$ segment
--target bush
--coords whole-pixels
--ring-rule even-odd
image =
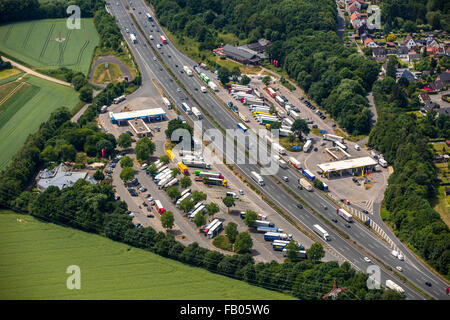
[[[223,235],[218,235],[220,236],[215,237],[213,241],[213,244],[214,246],[223,250],[232,251],[232,244],[227,237]]]

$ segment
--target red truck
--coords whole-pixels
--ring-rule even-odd
[[[158,212],[162,215],[166,210],[162,205],[160,201],[159,200],[155,200],[155,206]]]
[[[167,44],[167,38],[166,40],[165,36],[161,35],[160,38],[160,39],[163,44]]]

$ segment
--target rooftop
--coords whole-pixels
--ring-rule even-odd
[[[68,167],[63,164],[61,164],[52,170],[44,169],[39,175],[40,180],[37,183],[38,189],[42,191],[46,190],[50,186],[57,186],[60,190],[66,187],[71,187],[74,183],[80,179],[86,179],[87,172],[71,172]]]
[[[324,172],[338,171],[343,170],[350,169],[359,168],[367,166],[373,166],[377,164],[377,161],[376,161],[370,157],[361,157],[363,158],[348,159],[344,160],[325,163],[320,164],[316,165]]]
[[[143,118],[148,117],[152,117],[165,116],[166,112],[161,108],[153,108],[151,109],[147,109],[132,111],[122,112],[116,113],[110,112],[110,118],[119,121],[135,119]]]

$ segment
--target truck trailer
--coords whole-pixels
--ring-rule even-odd
[[[292,235],[283,233],[268,232],[264,234],[264,240],[267,241],[284,240],[292,240]]]
[[[185,65],[184,67],[183,65],[183,69],[188,76],[192,76],[193,75],[192,71],[189,67]]]
[[[263,179],[262,176],[255,171],[251,171],[251,173],[252,179],[256,181],[260,186],[264,186],[265,184]]]
[[[337,214],[345,220],[350,223],[353,222],[353,218],[352,215],[345,210],[341,208],[337,208]]]
[[[309,170],[305,169],[301,169],[303,170],[301,171],[303,175],[307,177],[309,180],[314,181],[315,179],[314,173],[313,175]]]
[[[331,240],[329,235],[320,225],[316,224],[314,225],[313,226],[313,230],[326,241],[330,241]]]
[[[295,168],[300,170],[301,169],[301,165],[300,161],[299,161],[293,157],[289,157],[288,162],[289,160],[289,164],[290,162]]]
[[[312,185],[305,179],[304,178],[300,178],[299,180],[299,184],[306,190],[308,191],[312,191],[313,189]]]

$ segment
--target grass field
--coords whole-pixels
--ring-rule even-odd
[[[116,64],[112,63],[108,63],[108,67],[106,70],[106,66],[104,62],[95,68],[93,78],[93,82],[96,83],[104,84],[111,83],[117,83],[123,76],[122,72],[120,71],[120,67]]]
[[[27,84],[0,106],[0,151],[0,169],[6,166],[12,157],[19,149],[23,144],[29,134],[37,131],[41,123],[47,120],[51,112],[62,106],[72,109],[78,102],[78,93],[71,88],[60,85],[28,75],[25,75],[23,79]]]
[[[73,70],[88,73],[94,50],[99,42],[98,34],[94,27],[92,19],[82,19],[81,24],[81,29],[69,30],[66,25],[66,19],[49,19],[45,20],[40,20],[8,24],[0,27],[0,51],[21,61],[36,68],[56,68],[64,66]],[[69,39],[60,41],[60,35],[62,39]]]
[[[292,297],[250,285],[246,283],[208,272],[203,269],[191,267],[170,259],[164,258],[149,252],[122,244],[97,235],[38,221],[31,217],[3,212],[0,216],[0,237],[2,245],[0,249],[0,299],[161,299],[165,300],[198,299],[263,299],[267,300],[284,299],[293,299]],[[66,283],[68,276],[65,271],[69,265],[78,265],[81,271],[81,290],[67,290]]]
[[[438,193],[436,201],[434,208],[440,215],[443,221],[450,227],[450,196],[446,196],[445,193],[445,186],[440,186],[438,189]]]

